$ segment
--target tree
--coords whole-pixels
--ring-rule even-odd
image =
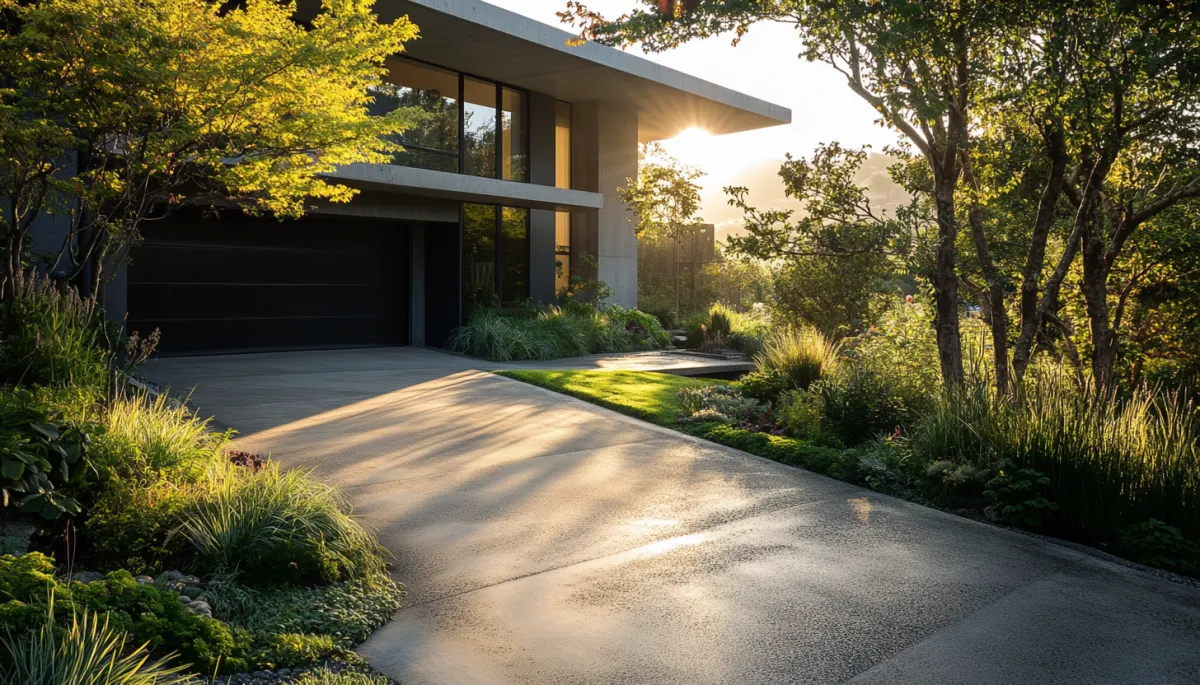
[[[881,121],[896,130],[913,146],[927,165],[932,182],[931,195],[937,216],[936,262],[930,277],[936,310],[935,325],[941,371],[946,384],[958,384],[964,379],[959,324],[958,231],[957,198],[960,177],[969,160],[976,83],[995,61],[989,53],[1008,9],[983,0],[901,0],[884,3],[865,3],[854,0],[707,0],[695,3],[642,0],[644,7],[611,21],[571,0],[559,17],[581,28],[581,38],[620,46],[638,43],[651,52],[670,49],[688,40],[732,32],[739,38],[757,21],[774,21],[793,24],[799,29],[805,59],[826,63],[845,76],[849,87],[880,114]],[[996,360],[1007,359],[1006,344],[996,351]],[[1007,340],[1007,330],[1000,330],[994,338],[1003,343]]]
[[[356,192],[323,176],[343,164],[386,161],[401,148],[389,140],[417,119],[413,110],[399,109],[376,117],[368,113],[373,93],[389,92],[384,61],[417,35],[417,28],[404,17],[386,25],[378,22],[369,0],[324,0],[301,17],[295,3],[260,0],[221,4],[202,0],[44,0],[34,3],[0,0],[0,72],[7,76],[0,93],[0,204],[7,210],[0,224],[8,278],[29,261],[28,232],[36,217],[48,213],[67,219],[69,234],[59,257],[85,294],[94,292],[136,241],[145,222],[161,219],[185,204],[233,204],[252,212],[293,218],[304,213],[313,198],[345,203]]]
[[[645,144],[639,151],[639,165],[637,179],[627,179],[627,185],[617,191],[619,199],[636,218],[637,234],[672,241],[674,252],[674,308],[678,313],[680,304],[679,241],[694,232],[702,222],[697,215],[700,208],[700,187],[697,181],[704,175],[700,171],[686,166],[670,156],[657,144]]]

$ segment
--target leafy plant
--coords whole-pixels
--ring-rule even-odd
[[[1032,469],[1015,467],[1011,462],[1003,462],[999,465],[998,474],[987,483],[984,496],[994,503],[984,510],[987,515],[993,518],[1031,529],[1040,528],[1053,513],[1058,510],[1058,505],[1047,499],[1046,494],[1051,483],[1050,478]]]
[[[829,374],[809,389],[810,393],[818,396],[821,413],[821,430],[852,446],[915,425],[929,403],[926,395],[909,393],[907,388],[894,382],[894,376],[885,369],[865,361],[847,361],[840,364],[835,373]]]
[[[84,557],[94,568],[122,568],[139,574],[155,574],[165,569],[184,565],[189,559],[187,541],[180,536],[171,534],[180,524],[198,496],[194,489],[182,488],[168,482],[144,484],[128,479],[111,481],[89,509],[89,515],[81,530],[80,539],[83,543]]]
[[[1118,533],[1116,548],[1120,554],[1134,561],[1148,565],[1194,576],[1200,576],[1200,544],[1185,538],[1179,529],[1156,519],[1150,519],[1144,522],[1125,527]]]
[[[253,475],[239,470],[226,477],[199,498],[177,530],[190,543],[197,566],[204,571],[232,573],[249,583],[326,583],[346,579],[366,579],[383,574],[385,552],[370,533],[351,515],[348,503],[336,489],[299,470],[281,471],[277,464],[270,463]]]
[[[483,308],[473,312],[465,325],[455,330],[448,345],[456,351],[496,361],[555,359],[597,353],[659,349],[669,344],[669,335],[654,317],[634,309],[625,309],[615,305],[596,305],[568,300],[562,307],[550,306],[505,309]]]
[[[89,466],[87,456],[89,437],[83,427],[64,421],[53,405],[41,395],[24,389],[0,392],[0,507],[15,507],[26,513],[38,513],[50,520],[65,514],[79,514],[80,503],[63,491],[68,485],[79,481]]]
[[[23,634],[6,631],[0,639],[7,657],[0,666],[0,681],[25,685],[179,685],[191,682],[191,676],[184,674],[182,666],[169,666],[172,654],[152,661],[145,645],[129,647],[127,634],[110,624],[110,616],[88,611],[74,613],[64,631],[55,623],[54,606],[52,601],[43,612],[43,620],[36,630]]]
[[[44,276],[19,271],[15,274],[6,308],[0,311],[0,378],[6,384],[24,384],[59,388],[74,387],[101,395],[107,391],[113,357],[112,342],[117,336],[109,329],[103,313],[93,298],[82,298],[74,288],[57,285]]]
[[[839,362],[840,345],[829,340],[816,329],[810,327],[798,329],[785,329],[777,331],[767,338],[762,349],[754,358],[756,366],[763,371],[774,370],[788,377],[794,388],[804,390],[818,380],[834,372]]]
[[[783,395],[792,387],[789,377],[776,369],[749,372],[738,380],[737,385],[742,395],[759,401],[765,404],[776,404]]]
[[[749,415],[759,414],[766,411],[766,406],[758,400],[743,396],[735,385],[702,385],[701,386],[685,387],[679,390],[678,395],[682,412],[681,419],[693,421],[718,419],[726,423],[738,421]]]
[[[224,450],[231,436],[230,432],[217,433],[210,430],[210,422],[194,415],[187,407],[172,400],[164,393],[156,397],[140,392],[131,396],[117,399],[109,403],[103,415],[105,430],[98,436],[92,449],[93,460],[97,468],[107,471],[110,478],[129,478],[144,484],[165,479],[177,483],[195,483],[204,479],[210,471],[226,464]]]
[[[350,670],[336,671],[326,668],[318,668],[306,672],[294,681],[294,685],[392,685],[388,679],[380,675],[367,672]]]

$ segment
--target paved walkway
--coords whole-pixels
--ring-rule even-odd
[[[578,401],[486,373],[473,361],[417,348],[167,359],[151,364],[148,375],[177,389],[196,386],[192,403],[242,432],[241,447],[270,452],[287,465],[314,467],[323,478],[340,484],[396,556],[395,575],[409,586],[408,606],[360,648],[372,665],[405,685],[483,683],[1105,683],[1200,683],[1200,592],[1048,543],[924,508],[668,431]]]

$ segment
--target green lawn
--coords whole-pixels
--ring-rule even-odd
[[[496,372],[500,375],[580,398],[601,406],[661,425],[674,427],[680,408],[677,396],[680,388],[728,383],[720,380],[688,377],[652,372],[578,370],[570,371],[515,370]]]

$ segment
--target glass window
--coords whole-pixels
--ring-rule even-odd
[[[502,89],[502,106],[501,110],[502,136],[501,170],[503,179],[526,182],[528,165],[527,160],[527,140],[525,106],[525,97],[521,92],[506,88]]]
[[[556,174],[555,185],[559,188],[571,188],[571,104],[559,101],[556,104],[556,145],[555,154]]]
[[[492,178],[496,178],[497,126],[497,88],[495,84],[465,77],[464,82],[464,135],[465,173],[472,175]]]
[[[401,134],[398,141],[406,150],[398,154],[393,163],[408,166],[454,172],[458,172],[458,77],[456,73],[431,67],[399,57],[390,57],[385,61],[389,72],[382,87],[376,90],[371,110],[372,114],[382,114],[400,107],[418,107],[432,116]]]
[[[503,272],[501,281],[503,293],[502,299],[506,304],[528,299],[528,260],[529,256],[528,233],[528,218],[529,214],[527,209],[504,207],[501,212],[502,230]]]
[[[567,212],[556,212],[555,219],[556,291],[560,291],[568,285],[570,273],[571,239],[571,215]]]
[[[463,302],[467,309],[490,305],[495,295],[496,273],[496,249],[497,207],[493,205],[464,204],[463,243]]]

